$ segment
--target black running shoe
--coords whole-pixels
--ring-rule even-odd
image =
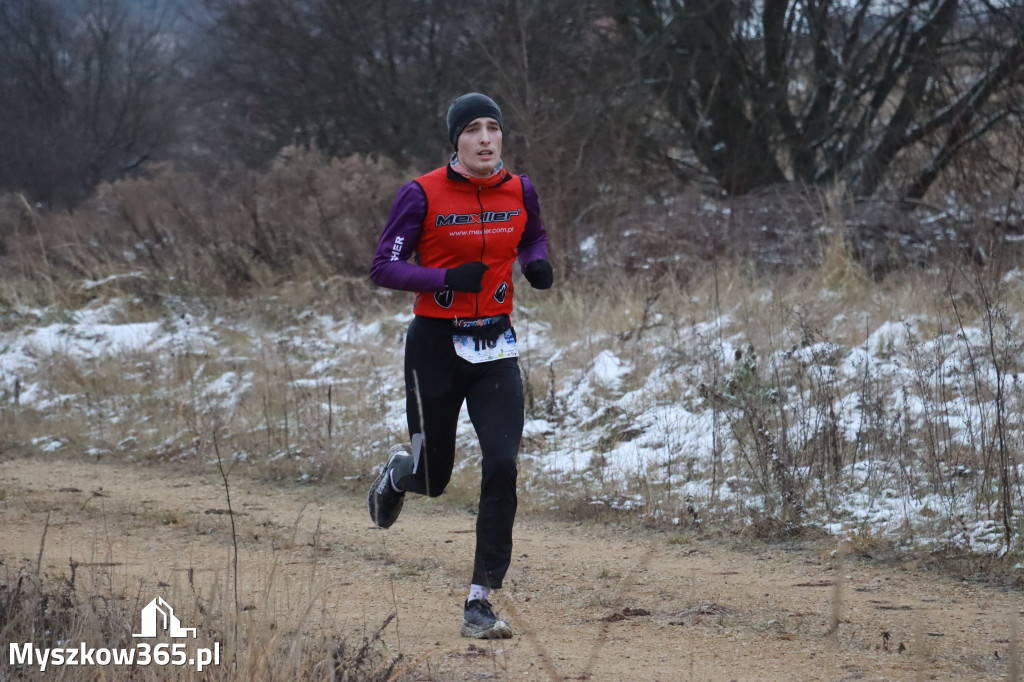
[[[510,625],[502,620],[497,618],[493,611],[491,604],[486,600],[478,600],[465,601],[464,612],[464,621],[460,629],[461,636],[482,639],[492,639],[511,638],[513,634]]]
[[[392,479],[396,481],[409,474],[413,473],[414,463],[413,458],[403,445],[393,445],[389,451],[389,458],[384,468],[372,484],[368,493],[368,506],[371,519],[378,527],[386,529],[395,523],[402,509],[406,492],[395,491],[391,484]]]

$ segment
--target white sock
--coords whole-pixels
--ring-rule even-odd
[[[468,601],[479,600],[485,600],[489,598],[491,591],[491,589],[487,587],[475,584],[471,584]]]

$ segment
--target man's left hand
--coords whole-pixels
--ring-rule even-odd
[[[553,270],[551,265],[547,259],[538,259],[530,262],[523,268],[523,273],[533,288],[540,289],[547,289],[551,287],[553,283]]]

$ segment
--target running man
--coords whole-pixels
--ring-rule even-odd
[[[387,462],[368,492],[370,518],[380,528],[389,528],[398,518],[407,492],[435,497],[441,495],[450,481],[455,459],[457,421],[464,402],[482,448],[482,466],[475,557],[460,633],[467,637],[491,639],[512,637],[512,627],[496,616],[489,601],[492,590],[500,589],[511,560],[513,527],[517,506],[517,459],[524,423],[524,396],[514,328],[511,323],[513,297],[512,266],[517,261],[532,288],[549,289],[554,279],[537,194],[528,176],[511,174],[502,163],[503,118],[497,103],[481,93],[469,93],[456,98],[445,117],[453,151],[448,164],[400,187],[373,259],[370,278],[380,287],[415,292],[414,317],[407,331],[405,350],[406,410],[411,447],[392,445]]]

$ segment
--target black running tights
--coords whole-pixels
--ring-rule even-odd
[[[405,374],[408,426],[417,463],[415,473],[395,483],[404,490],[434,497],[441,495],[450,481],[455,459],[456,433],[459,415],[464,401],[482,449],[482,477],[476,529],[476,547],[472,583],[500,589],[511,559],[513,526],[517,507],[517,459],[524,423],[524,395],[517,357],[475,364],[460,358],[455,352],[450,321],[415,316],[408,330],[405,352]]]

